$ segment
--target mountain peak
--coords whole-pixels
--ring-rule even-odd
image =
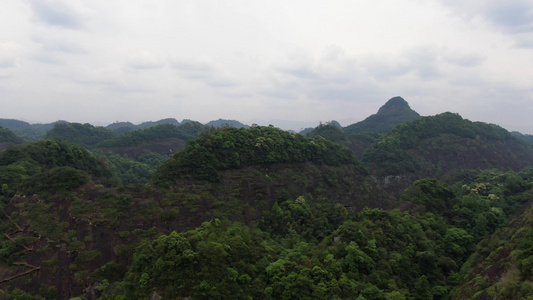
[[[352,134],[363,131],[380,132],[387,132],[395,126],[404,122],[419,118],[420,116],[416,111],[412,110],[406,100],[398,96],[390,99],[380,108],[376,114],[370,116],[364,120],[354,124],[350,125],[345,128],[345,134]]]
[[[409,105],[406,100],[405,100],[401,97],[397,96],[390,99],[378,110],[377,114],[385,114],[396,113],[399,111],[412,111]]]

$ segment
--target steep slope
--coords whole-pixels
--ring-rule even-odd
[[[480,243],[476,251],[465,264],[462,269],[463,280],[453,293],[453,299],[531,299],[533,295],[533,209],[530,205],[525,212],[516,218],[507,226]]]
[[[389,131],[395,126],[404,122],[416,119],[420,117],[418,113],[410,108],[409,104],[401,97],[394,97],[389,100],[380,108],[376,114],[372,115],[360,122],[348,126],[343,129],[346,135],[354,134],[366,131],[383,133]]]

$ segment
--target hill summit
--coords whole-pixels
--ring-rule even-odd
[[[390,99],[379,109],[376,115],[395,114],[401,114],[410,115],[415,117],[419,117],[420,115],[410,108],[408,102],[401,97],[397,96]]]
[[[390,99],[379,109],[377,113],[372,115],[360,122],[350,125],[345,128],[345,132],[347,135],[365,131],[378,132],[382,132],[382,133],[390,131],[393,127],[404,122],[416,119],[420,117],[418,113],[410,108],[409,104],[401,97],[397,96]]]

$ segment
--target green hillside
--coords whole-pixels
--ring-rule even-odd
[[[525,142],[529,144],[533,144],[533,135],[529,134],[523,134],[519,132],[515,131],[514,131],[510,133],[512,134],[512,135],[520,139],[525,141]]]
[[[320,136],[328,140],[342,144],[346,140],[346,136],[343,131],[342,127],[337,126],[335,123],[327,123],[325,124],[321,124],[314,129],[307,133],[306,132],[306,136],[311,137],[315,137]]]
[[[364,131],[348,134],[336,124],[322,124],[304,136],[269,127],[238,128],[227,126],[216,128],[185,120],[179,125],[163,124],[116,134],[122,123],[111,129],[76,123],[57,125],[51,133],[63,137],[13,146],[0,153],[0,299],[379,299],[533,299],[532,257],[533,149],[499,126],[466,120],[456,114],[446,113],[399,123],[387,132]],[[391,99],[379,113],[394,119],[405,110],[406,102]]]
[[[453,299],[529,299],[533,297],[533,209],[530,204],[524,212],[512,221],[507,227],[503,228],[479,244],[476,251],[463,266],[461,270],[464,278],[453,292]]]
[[[58,121],[54,123],[44,124],[31,124],[27,122],[22,121],[13,119],[0,119],[0,126],[7,128],[13,131],[16,135],[20,137],[26,142],[32,142],[40,140],[46,138],[46,133],[54,127],[55,123],[68,123],[64,121]]]
[[[0,126],[0,151],[1,151],[14,145],[24,143],[23,139],[18,136],[10,130],[6,128],[4,128]]]
[[[209,122],[205,124],[206,126],[219,127],[226,127],[245,128],[249,128],[249,126],[242,123],[236,120],[218,119],[219,120],[214,120]]]
[[[324,163],[328,165],[337,165],[351,163],[355,163],[355,159],[348,150],[323,138],[310,139],[298,134],[293,134],[271,127],[263,127],[257,126],[249,129],[239,129],[230,127],[215,130],[190,141],[182,152],[177,153],[159,169],[154,178],[156,183],[168,183],[179,178],[201,179],[214,182],[220,180],[219,170],[234,169],[252,165],[262,165],[278,163],[298,163],[305,162]]]
[[[479,122],[472,122],[452,113],[445,113],[434,116],[424,117],[398,125],[366,150],[364,154],[364,160],[376,175],[382,176],[397,175],[412,175],[419,178],[426,177],[439,177],[453,170],[468,169],[485,169],[518,170],[533,163],[533,153],[532,148],[515,138],[506,130],[496,125]]]
[[[111,177],[111,173],[105,164],[83,147],[60,140],[43,140],[34,143],[12,147],[0,153],[0,181],[5,198],[20,193],[30,195],[43,192],[55,192],[74,189],[83,184],[89,182],[90,177],[105,179]]]
[[[70,123],[56,123],[52,129],[46,133],[46,138],[50,139],[59,138],[85,147],[92,148],[96,146],[100,142],[112,138],[116,135],[112,131],[106,128],[102,127],[96,127],[90,124]]]

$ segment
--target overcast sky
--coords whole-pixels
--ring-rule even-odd
[[[211,1],[199,0],[1,0],[0,5],[0,94],[1,103],[0,118],[15,118],[33,122],[51,122],[59,119],[92,124],[106,124],[118,121],[140,122],[165,118],[190,119],[206,122],[221,118],[260,123],[277,120],[320,121],[338,120],[345,126],[366,118],[392,97],[401,96],[421,115],[432,115],[447,111],[455,112],[471,120],[488,122],[525,133],[533,133],[533,0],[399,0],[261,1],[239,0]]]

